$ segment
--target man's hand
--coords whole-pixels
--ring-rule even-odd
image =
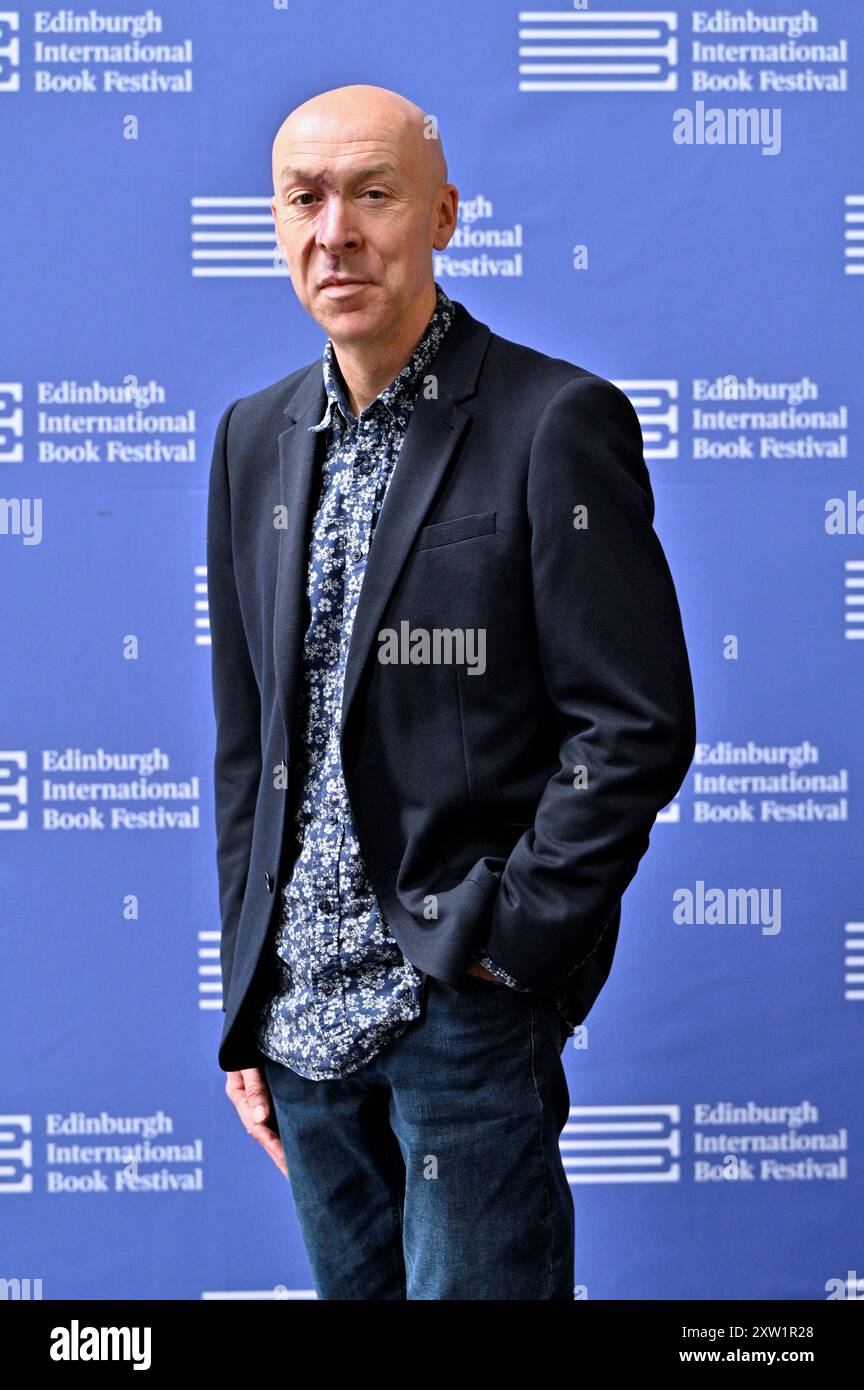
[[[466,968],[467,973],[475,974],[498,983],[503,983],[496,975],[477,962],[472,961]]]
[[[263,1072],[256,1067],[243,1070],[228,1072],[225,1089],[248,1133],[259,1142],[286,1178],[288,1171],[282,1143],[279,1137],[272,1102]]]

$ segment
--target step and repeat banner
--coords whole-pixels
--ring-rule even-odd
[[[3,155],[0,521],[4,646],[0,783],[1,878],[0,1293],[15,1299],[303,1299],[315,1296],[288,1184],[236,1119],[216,1057],[222,1018],[212,785],[213,729],[205,547],[206,488],[216,423],[227,404],[320,357],[325,335],[300,306],[276,246],[271,215],[271,141],[287,112],[314,93],[356,81],[396,88],[436,117],[461,202],[458,231],[433,263],[437,282],[493,330],[616,381],[637,408],[657,504],[655,524],[676,581],[696,686],[699,747],[678,797],[658,815],[648,852],[624,899],[618,950],[607,987],[565,1053],[573,1109],[560,1142],[576,1205],[578,1299],[840,1299],[864,1296],[862,1053],[864,1010],[864,762],[860,702],[864,664],[864,455],[861,329],[864,306],[864,6],[855,0],[715,6],[618,0],[529,11],[510,1],[174,0],[151,8],[20,5],[0,10],[0,117]]]

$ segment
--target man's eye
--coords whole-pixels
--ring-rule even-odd
[[[314,195],[308,192],[300,193],[289,199],[289,203],[293,205],[298,205],[298,201],[301,198],[314,198]],[[308,204],[299,204],[302,206],[308,206]]]
[[[385,191],[380,189],[371,189],[366,191],[365,196],[374,196],[378,198],[382,198],[386,197]]]

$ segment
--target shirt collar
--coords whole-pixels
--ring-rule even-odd
[[[439,348],[443,337],[451,325],[455,310],[452,302],[436,281],[436,304],[422,336],[408,361],[399,373],[361,413],[360,419],[364,419],[380,403],[399,425],[407,421],[408,410],[424,372]],[[346,386],[334,352],[332,340],[328,337],[323,354],[323,374],[327,401],[324,416],[311,430],[320,431],[341,417],[343,424],[354,425],[357,420],[348,403]]]

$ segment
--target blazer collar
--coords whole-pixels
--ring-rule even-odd
[[[429,371],[447,380],[441,382],[441,395],[445,386],[453,401],[463,400],[474,393],[478,374],[491,332],[488,326],[472,316],[459,300],[451,300],[455,311],[452,323],[438,352],[430,363]],[[309,367],[293,389],[282,411],[294,423],[302,418],[307,425],[316,423],[322,417],[327,399],[319,357]]]

